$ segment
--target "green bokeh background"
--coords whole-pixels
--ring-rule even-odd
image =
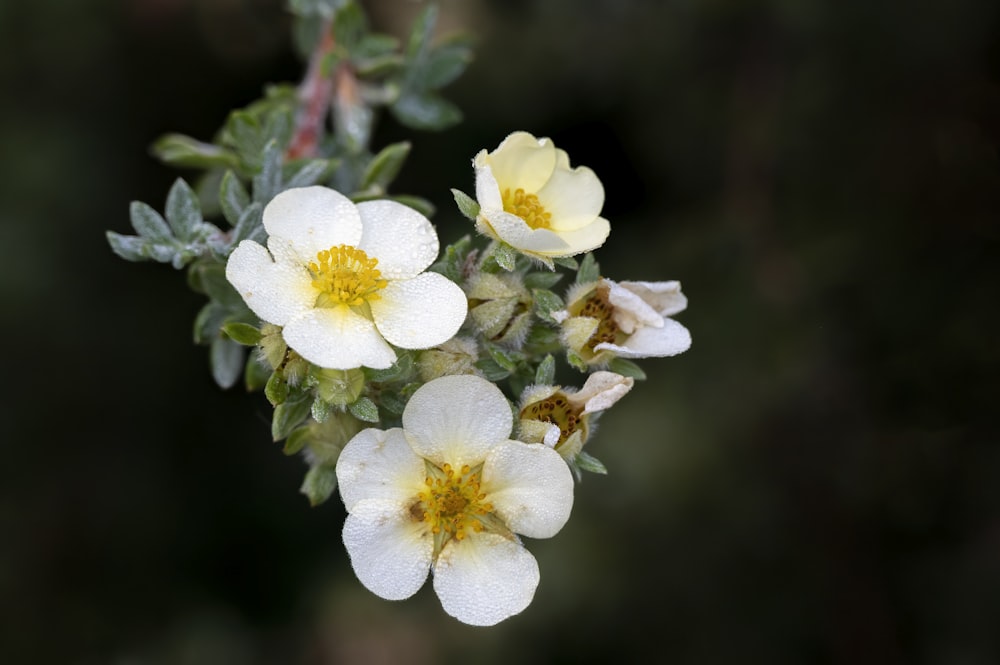
[[[691,307],[677,318],[692,330],[694,346],[683,356],[642,362],[650,377],[606,415],[590,448],[612,471],[579,484],[573,518],[556,538],[527,544],[539,560],[543,579],[530,609],[491,630],[468,628],[444,616],[429,585],[406,603],[381,602],[355,581],[339,539],[344,509],[336,499],[314,510],[297,491],[305,466],[269,441],[269,408],[262,396],[216,389],[209,376],[206,350],[191,344],[191,322],[202,302],[167,265],[125,263],[110,253],[103,231],[128,232],[128,202],[137,198],[160,208],[176,173],[153,161],[147,146],[167,130],[209,138],[230,109],[258,98],[265,83],[298,80],[302,70],[288,43],[288,20],[279,0],[42,1],[0,4],[0,300],[3,304],[3,426],[0,472],[0,661],[6,663],[227,664],[661,662],[672,663],[987,664],[1000,662],[1000,349],[1000,8],[975,0],[934,3],[797,0],[457,0],[443,3],[442,29],[466,28],[479,36],[476,62],[446,93],[466,111],[466,123],[444,133],[411,135],[387,119],[378,126],[378,143],[412,137],[415,149],[395,189],[426,196],[440,206],[434,220],[445,242],[470,230],[450,204],[450,186],[472,191],[471,157],[519,128],[550,138],[603,178],[613,232],[597,258],[612,279],[682,280]],[[400,33],[421,5],[402,0],[366,4],[378,29]]]

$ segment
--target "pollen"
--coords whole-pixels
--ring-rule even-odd
[[[584,317],[593,318],[599,321],[598,326],[585,345],[588,350],[593,351],[595,346],[601,343],[616,343],[619,336],[620,330],[613,317],[613,307],[608,300],[607,292],[599,289],[593,292],[578,308],[574,315]]]
[[[347,245],[341,245],[319,252],[315,260],[307,265],[313,277],[313,286],[320,292],[315,305],[322,307],[332,307],[340,305],[359,306],[380,297],[379,291],[387,285],[387,280],[381,278],[381,272],[377,269],[378,259],[368,256],[363,250]]]
[[[481,489],[481,465],[474,469],[466,465],[457,470],[447,463],[425,479],[426,488],[419,493],[419,508],[415,506],[411,512],[415,516],[422,511],[421,519],[430,525],[432,533],[438,538],[463,540],[470,531],[479,532],[483,530],[483,525],[479,518],[490,514],[493,510],[493,506],[485,501],[486,496]]]
[[[557,447],[567,440],[574,432],[583,427],[582,407],[574,407],[567,399],[564,394],[558,392],[546,399],[531,403],[523,408],[520,415],[521,419],[535,420],[555,424],[560,430],[560,438],[554,447]]]
[[[548,229],[551,225],[551,213],[545,210],[536,194],[527,194],[524,189],[518,188],[512,193],[509,187],[503,191],[502,199],[504,211],[516,215],[521,218],[533,229]]]

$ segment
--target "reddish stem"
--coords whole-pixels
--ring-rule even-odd
[[[286,152],[286,160],[317,157],[324,122],[330,109],[334,87],[334,75],[324,72],[324,62],[329,54],[333,52],[335,45],[330,23],[324,26],[320,40],[311,56],[306,75],[298,89],[300,104],[295,121],[295,129]]]

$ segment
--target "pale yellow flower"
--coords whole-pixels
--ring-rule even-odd
[[[476,195],[480,209],[476,222],[477,228],[483,234],[510,245],[519,251],[552,267],[552,259],[572,256],[590,251],[604,244],[610,230],[609,222],[600,216],[604,201],[604,190],[600,181],[591,169],[584,167],[571,168],[566,152],[556,148],[549,138],[539,139],[526,132],[511,133],[492,153],[482,149],[475,157]]]

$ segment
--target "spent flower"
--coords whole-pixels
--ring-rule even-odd
[[[610,232],[610,223],[600,216],[604,201],[604,186],[590,168],[579,166],[571,169],[567,152],[557,149],[549,138],[537,138],[526,132],[513,132],[492,152],[481,150],[474,159],[476,194],[480,209],[476,222],[478,232],[505,243],[552,268],[554,258],[567,257],[591,251],[604,243]]]
[[[227,261],[226,276],[254,313],[264,321],[282,327],[282,337],[289,347],[313,364],[327,369],[389,368],[397,358],[391,344],[404,349],[426,349],[452,338],[464,321],[467,310],[466,296],[457,285],[440,275],[423,271],[437,258],[439,243],[433,225],[420,213],[395,201],[377,200],[355,204],[342,194],[326,187],[315,186],[287,190],[277,195],[263,210],[263,225],[269,235],[266,248],[250,239],[240,242]]]
[[[595,282],[575,285],[568,294],[566,309],[553,313],[553,318],[561,324],[563,343],[587,365],[604,366],[615,357],[636,358],[673,356],[685,351],[691,346],[691,335],[685,327],[669,317],[684,310],[688,304],[678,281],[654,282],[625,281],[617,282],[601,277]]]
[[[363,430],[346,445],[336,465],[338,485],[348,513],[342,535],[357,578],[373,593],[392,601],[412,596],[433,570],[433,587],[447,613],[470,625],[492,625],[524,610],[532,600],[540,578],[536,559],[523,547],[517,534],[535,538],[553,537],[567,521],[573,504],[573,479],[567,466],[553,448],[509,439],[514,419],[504,394],[493,383],[470,374],[440,377],[421,386],[411,397],[402,415],[402,428]]]

